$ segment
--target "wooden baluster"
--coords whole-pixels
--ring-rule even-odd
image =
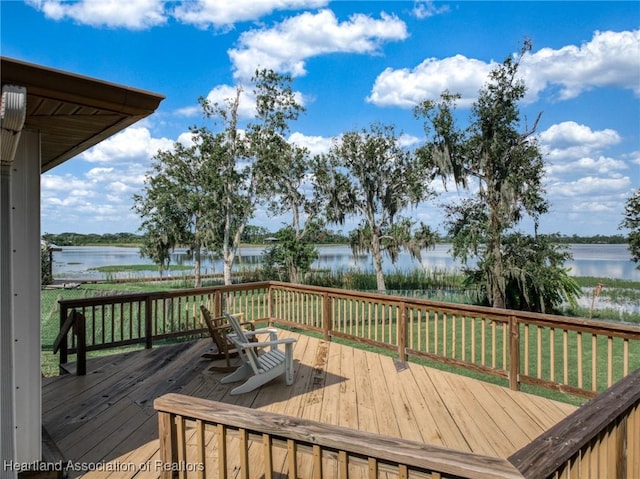
[[[264,469],[264,479],[273,479],[273,451],[272,440],[271,436],[267,433],[263,433],[262,437],[263,443]]]
[[[564,329],[563,332],[563,380],[564,384],[569,385],[569,379],[568,370],[569,372],[568,360],[569,356],[568,351],[568,330]]]
[[[289,470],[288,476],[294,478],[298,478],[297,473],[298,469],[297,464],[297,445],[294,440],[288,439],[287,442],[287,447],[288,455],[287,459]]]
[[[184,417],[180,415],[175,415],[176,439],[176,447],[177,455],[178,475],[179,479],[186,479],[186,468],[187,460],[186,439],[185,422]]]
[[[348,479],[349,475],[348,470],[348,457],[346,451],[338,451],[338,479]]]
[[[398,330],[397,334],[398,338],[398,357],[400,362],[406,362],[407,360],[406,348],[407,344],[407,328],[406,305],[403,301],[398,308],[400,308],[398,322]]]
[[[597,382],[598,384],[597,377],[597,335],[592,333],[592,391],[597,391]]]
[[[249,479],[250,475],[249,460],[249,453],[248,434],[245,428],[240,428],[238,431],[239,439],[240,469],[240,477],[243,479]]]
[[[549,358],[550,376],[549,378],[551,382],[555,382],[555,328],[550,328],[549,337]]]
[[[159,438],[159,452],[160,460],[164,466],[162,467],[160,475],[161,479],[173,479],[174,475],[171,465],[177,463],[178,457],[176,446],[177,433],[174,415],[166,412],[158,412]]]
[[[583,339],[582,332],[578,330],[576,339],[577,341],[577,356],[578,384],[578,388],[583,389]]]
[[[202,420],[198,419],[196,422],[196,430],[197,452],[197,458],[198,464],[196,464],[198,473],[197,475],[198,479],[204,479],[206,476],[206,455],[205,446],[206,448],[205,439],[205,424]]]
[[[511,390],[520,390],[520,326],[517,317],[513,316],[509,317],[510,341],[509,377],[509,385]]]
[[[217,424],[217,431],[218,439],[217,443],[218,459],[218,477],[222,479],[227,477],[227,460],[228,462],[227,453],[227,430],[226,426],[222,424]]]
[[[312,450],[313,452],[313,479],[322,479],[323,477],[322,448],[318,445],[314,445]]]

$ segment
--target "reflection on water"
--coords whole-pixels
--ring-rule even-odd
[[[73,279],[104,279],[106,274],[90,270],[99,266],[120,265],[148,265],[150,270],[136,273],[126,272],[114,276],[130,277],[135,276],[152,276],[157,274],[157,269],[148,259],[140,257],[138,248],[112,247],[63,247],[62,251],[54,253],[54,276],[58,278]],[[640,281],[640,272],[630,260],[630,255],[626,245],[570,245],[574,260],[566,263],[571,275],[606,277]],[[421,263],[411,258],[409,254],[404,252],[400,254],[394,266],[386,257],[382,265],[385,272],[408,271],[418,268],[441,271],[458,271],[462,265],[451,257],[451,245],[437,245],[433,250],[423,251]],[[353,255],[349,247],[342,245],[319,246],[319,257],[312,267],[318,269],[335,270],[357,269],[363,271],[373,271],[370,254]],[[247,247],[241,249],[236,258],[235,270],[251,270],[261,265],[263,247]],[[222,259],[206,254],[202,261],[202,273],[222,273]],[[176,249],[171,256],[171,265],[193,265],[193,259],[186,249]],[[189,274],[190,271],[175,271],[171,274]]]

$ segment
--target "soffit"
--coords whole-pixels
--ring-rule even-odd
[[[24,62],[0,56],[0,77],[3,84],[14,84],[27,88],[27,114],[24,128],[41,132],[41,171],[45,172],[82,152],[154,112],[164,98],[162,95]]]

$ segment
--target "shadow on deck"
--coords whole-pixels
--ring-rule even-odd
[[[396,370],[393,358],[281,330],[280,335],[298,337],[294,352],[295,380],[293,386],[286,386],[282,377],[252,392],[236,396],[228,395],[234,385],[219,383],[224,374],[208,371],[211,362],[199,358],[212,345],[210,340],[189,342],[89,360],[86,376],[67,375],[43,379],[43,423],[67,460],[75,466],[70,476],[77,476],[93,468],[90,477],[159,477],[157,470],[132,465],[153,464],[158,458],[158,419],[152,403],[158,397],[171,392],[317,421],[487,456],[506,458],[574,411],[576,407],[410,363],[405,370]]]

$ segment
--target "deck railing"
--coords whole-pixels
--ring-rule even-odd
[[[217,315],[224,309],[235,311],[247,311],[244,318],[248,320],[265,320],[269,318],[268,299],[269,283],[251,283],[251,284],[145,293],[102,296],[59,301],[61,333],[56,340],[60,354],[59,360],[61,365],[67,363],[70,354],[77,354],[77,358],[84,358],[87,351],[110,349],[136,344],[143,344],[147,348],[160,341],[193,338],[209,333],[201,316],[200,305],[204,305]],[[68,329],[68,318],[72,315],[84,322],[81,328]],[[78,362],[77,371],[81,375],[85,369],[83,362]],[[79,330],[84,338],[77,338]]]
[[[545,479],[549,477],[589,479],[608,478],[640,478],[640,368],[590,401],[510,457],[509,461],[520,470],[524,477],[531,479]]]
[[[198,305],[205,304],[217,315],[223,310],[242,313],[245,320],[266,320],[323,334],[325,338],[340,337],[389,349],[403,362],[410,356],[423,357],[508,378],[511,388],[518,389],[522,381],[587,397],[597,396],[506,461],[491,462],[495,477],[593,477],[640,477],[640,327],[555,316],[429,301],[417,299],[272,282],[266,282],[201,289],[61,301],[61,326],[66,332],[57,341],[64,359],[83,345],[85,351],[141,343],[149,347],[159,339],[189,337],[203,332]],[[161,449],[165,462],[179,465],[196,451],[195,458],[206,464],[205,445],[216,434],[219,457],[216,468],[229,465],[228,452],[239,450],[239,464],[246,464],[249,442],[258,440],[264,451],[264,477],[271,477],[271,467],[282,445],[291,471],[306,463],[305,478],[332,467],[346,478],[351,467],[362,467],[371,478],[381,470],[397,477],[448,477],[491,477],[486,469],[488,459],[395,440],[280,416],[265,415],[252,409],[251,414],[227,405],[203,403],[198,399],[169,397],[170,401],[159,400]],[[248,466],[241,470],[241,477],[249,477]],[[186,444],[193,435],[197,448]],[[186,477],[187,471],[180,470],[178,476]],[[197,478],[206,477],[198,470]],[[82,336],[76,345],[75,335]]]
[[[75,331],[83,331],[87,351],[110,348],[137,343],[149,346],[162,339],[193,337],[206,331],[200,315],[199,305],[204,304],[217,314],[224,310],[243,313],[244,320],[265,320],[323,334],[325,338],[339,337],[394,351],[400,361],[406,361],[409,356],[420,357],[506,378],[511,388],[518,390],[522,382],[586,397],[593,397],[640,367],[640,327],[616,323],[589,321],[582,319],[431,301],[413,298],[275,282],[262,282],[207,288],[90,298],[60,301],[60,321],[62,327],[71,311],[82,313],[86,326]],[[69,354],[77,352],[76,337],[70,331],[60,343],[61,363],[67,362]]]
[[[323,478],[328,477],[385,477],[517,478],[536,479],[574,477],[579,479],[622,478],[634,479],[640,476],[640,368],[570,415],[507,459],[494,458],[436,447],[409,441],[193,397],[171,394],[156,399],[154,406],[159,414],[160,459],[164,465],[162,479],[219,477],[274,478],[274,471],[286,471],[287,477]],[[262,461],[254,455],[249,462],[249,447],[263,449]]]
[[[229,477],[251,478],[298,477],[318,479],[332,477],[347,479],[351,477],[444,478],[448,477],[481,479],[518,478],[523,477],[507,460],[451,450],[414,442],[267,412],[224,403],[175,394],[168,394],[155,400],[154,405],[158,413],[162,479],[216,477],[221,479]],[[262,450],[262,458],[253,455],[249,461],[249,448]]]
[[[403,361],[409,356],[422,357],[507,378],[512,389],[519,389],[522,382],[592,398],[640,366],[640,327],[616,323],[589,321],[582,319],[431,301],[412,298],[272,282],[270,288],[272,321],[324,333],[326,338],[340,337],[396,351],[399,359]]]

